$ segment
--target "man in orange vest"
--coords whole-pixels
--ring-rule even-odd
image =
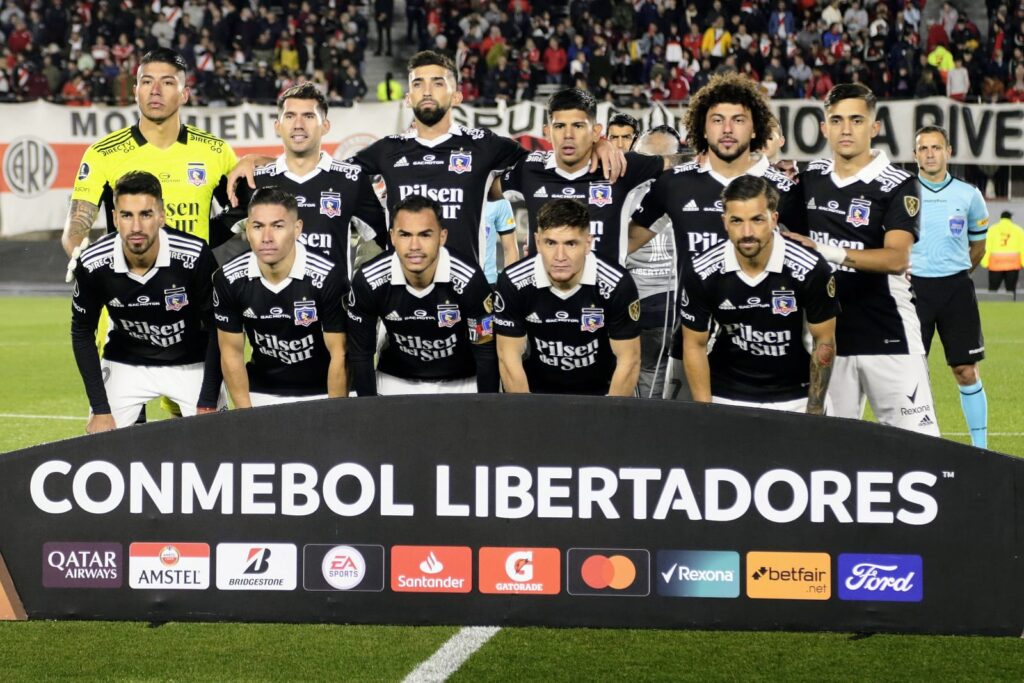
[[[1014,294],[1024,258],[1024,229],[1012,222],[1012,213],[1004,210],[1001,214],[1001,220],[989,228],[986,243],[986,250],[980,265],[989,270],[989,292],[997,291],[1001,283],[1005,282],[1008,293]]]

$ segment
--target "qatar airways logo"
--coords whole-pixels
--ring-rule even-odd
[[[918,602],[923,600],[923,563],[920,555],[885,554],[840,554],[838,562],[839,594],[840,600]]]

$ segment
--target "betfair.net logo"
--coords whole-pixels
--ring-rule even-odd
[[[747,557],[747,597],[758,599],[826,600],[831,597],[831,559],[827,553],[800,553],[748,552]]]

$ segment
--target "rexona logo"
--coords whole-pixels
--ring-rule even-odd
[[[479,589],[481,593],[494,594],[517,594],[554,595],[560,593],[561,559],[560,551],[556,548],[534,548],[482,547],[479,554]]]
[[[346,545],[310,544],[303,547],[303,585],[307,591],[336,591],[379,592],[384,590],[384,547],[379,545]]]
[[[297,583],[297,547],[293,544],[249,543],[221,543],[216,546],[216,587],[220,590],[254,590],[258,591],[281,590],[295,590]]]
[[[201,590],[208,589],[210,582],[210,549],[207,543],[140,542],[131,544],[129,548],[129,586],[134,589],[168,589]]]
[[[570,548],[567,554],[567,592],[571,595],[613,595],[635,597],[650,595],[650,556],[648,550],[636,549],[604,549]]]
[[[757,599],[828,600],[831,596],[831,557],[826,553],[760,552],[747,552],[746,570],[747,574],[747,596]]]
[[[119,543],[73,543],[51,542],[43,544],[42,569],[42,585],[48,588],[120,588],[123,583],[123,546]]]
[[[739,553],[731,551],[702,551],[666,550],[657,552],[657,593],[662,596],[712,598],[737,598],[740,593],[740,566]]]
[[[468,547],[438,546],[404,546],[398,545],[391,548],[391,569],[390,582],[391,590],[397,592],[454,593],[469,593],[472,589],[472,550]]]
[[[839,596],[841,600],[915,602],[920,602],[923,598],[923,563],[920,555],[885,554],[840,554],[838,561]]]

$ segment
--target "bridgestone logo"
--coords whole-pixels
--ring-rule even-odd
[[[284,587],[284,580],[277,578],[233,578],[229,580],[228,585],[232,587],[248,586],[257,587]]]

